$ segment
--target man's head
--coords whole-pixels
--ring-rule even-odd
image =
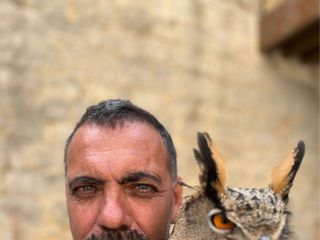
[[[108,128],[114,128],[118,125],[122,125],[126,122],[137,122],[149,124],[159,133],[167,149],[168,158],[167,162],[171,177],[175,180],[177,176],[176,150],[170,135],[163,125],[150,113],[134,105],[128,100],[114,99],[103,101],[96,105],[90,106],[77,124],[70,136],[68,138],[66,142],[64,154],[65,172],[67,171],[67,161],[66,157],[68,148],[73,137],[75,133],[79,128],[85,124],[96,124],[96,125]]]
[[[146,236],[151,240],[161,240],[166,238],[170,224],[174,222],[181,203],[181,188],[177,183],[176,153],[170,135],[158,120],[148,112],[132,104],[128,101],[118,100],[108,100],[93,106],[89,107],[66,142],[64,160],[65,160],[67,204],[72,235],[75,240],[85,240],[94,235],[99,237],[109,231],[134,231]]]

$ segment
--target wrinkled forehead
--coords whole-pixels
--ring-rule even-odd
[[[244,223],[248,223],[256,225],[264,225],[268,224],[272,222],[278,222],[284,210],[285,204],[281,199],[280,195],[276,194],[269,188],[256,189],[254,188],[228,188],[227,191],[228,195],[225,199],[224,204],[228,216],[232,218]]]

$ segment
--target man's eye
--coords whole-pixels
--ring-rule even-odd
[[[157,188],[151,185],[147,184],[139,184],[135,185],[133,189],[134,189],[137,194],[144,194],[144,195],[156,193],[157,192]]]
[[[85,186],[83,186],[77,187],[72,190],[72,194],[78,197],[85,197],[90,196],[96,193],[97,192],[97,188],[93,186],[89,185]]]
[[[78,190],[78,191],[87,192],[91,192],[95,191],[95,187],[91,186],[81,186],[83,187],[79,187]]]
[[[143,192],[149,191],[153,189],[150,188],[152,187],[146,184],[140,184],[135,187],[136,189],[137,190]]]

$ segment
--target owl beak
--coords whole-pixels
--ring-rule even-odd
[[[259,239],[260,240],[271,240],[271,237],[270,237],[266,235],[261,235]]]

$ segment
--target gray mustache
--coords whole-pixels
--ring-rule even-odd
[[[139,233],[135,230],[130,230],[128,229],[124,230],[121,229],[117,230],[106,230],[99,236],[92,235],[88,238],[85,240],[148,240],[148,238],[144,235]]]

